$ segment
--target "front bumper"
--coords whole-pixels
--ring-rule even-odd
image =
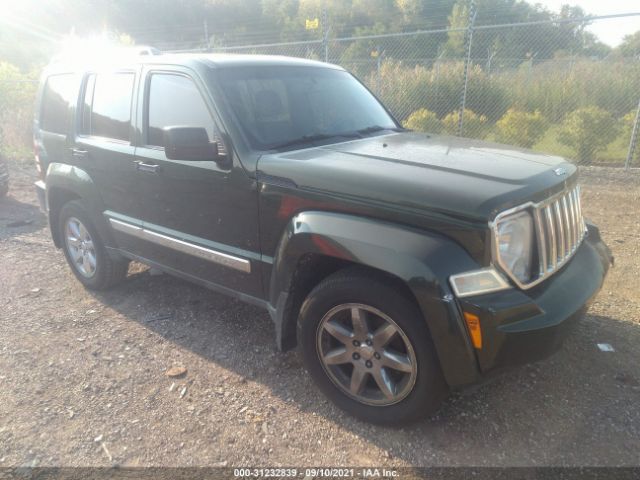
[[[590,303],[600,289],[613,259],[610,251],[601,239],[597,227],[587,223],[588,231],[587,236],[569,263],[541,285],[526,291],[515,289],[458,300],[462,310],[477,315],[480,319],[483,341],[483,348],[475,350],[482,374],[504,367],[536,361],[546,357],[558,349],[576,321],[585,313]]]

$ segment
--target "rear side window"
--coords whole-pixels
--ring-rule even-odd
[[[132,96],[135,77],[134,73],[111,73],[107,74],[93,74],[89,76],[86,86],[82,117],[82,134],[96,136],[125,141],[130,141],[130,127]]]
[[[223,153],[224,146],[216,133],[213,120],[203,98],[193,80],[182,75],[153,73],[150,78],[147,114],[147,145],[154,146],[163,146],[163,129],[170,126],[178,126],[201,127],[206,129],[210,140],[218,142],[219,152]]]
[[[72,107],[76,104],[78,92],[78,77],[74,74],[61,74],[48,77],[43,91],[40,124],[41,129],[49,132],[61,134],[67,133]]]

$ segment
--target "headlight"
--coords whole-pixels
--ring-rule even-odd
[[[528,283],[532,277],[533,248],[534,242],[534,232],[532,215],[527,211],[520,212],[506,216],[498,220],[495,225],[495,239],[497,248],[498,262],[506,271],[516,278],[522,283]]]

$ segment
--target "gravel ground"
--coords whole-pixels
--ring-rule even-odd
[[[30,169],[12,163],[13,181],[10,196],[0,203],[0,466],[290,466],[498,466],[639,465],[640,437],[640,301],[638,274],[640,267],[640,174],[594,167],[583,172],[583,201],[586,214],[602,227],[603,236],[614,252],[616,265],[587,317],[559,353],[545,361],[507,372],[490,383],[451,397],[435,417],[407,429],[388,429],[365,424],[347,416],[325,400],[309,379],[296,352],[278,354],[268,313],[166,275],[154,276],[143,266],[133,264],[126,284],[104,294],[85,291],[69,272],[61,252],[52,246],[45,218],[37,210]],[[164,374],[173,365],[187,368],[184,377],[172,379]],[[596,343],[611,343],[615,352],[600,352]]]

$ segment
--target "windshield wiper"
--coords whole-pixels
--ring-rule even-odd
[[[373,125],[368,127],[354,131],[331,134],[318,133],[316,134],[308,134],[282,143],[269,146],[268,149],[275,149],[275,150],[314,142],[334,138],[360,138],[364,135],[384,130],[389,130],[397,132],[404,131],[405,129],[397,127],[384,127],[377,125]]]
[[[337,137],[350,138],[359,138],[360,134],[355,132],[353,133],[321,134],[323,133],[304,135],[300,137],[293,139],[289,141],[278,144],[269,146],[269,149],[280,149],[292,146],[305,144]]]

